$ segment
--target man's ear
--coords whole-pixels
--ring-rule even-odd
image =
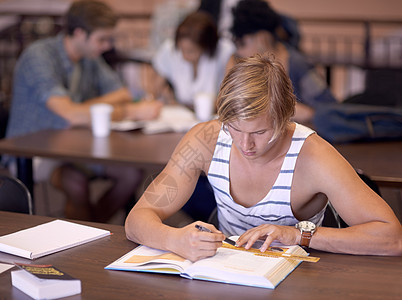
[[[77,27],[79,28],[76,28],[73,32],[72,37],[75,38],[84,38],[82,37],[86,38],[87,36],[87,32],[81,28]]]

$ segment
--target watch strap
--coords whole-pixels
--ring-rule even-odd
[[[306,231],[302,231],[301,234],[301,238],[300,245],[304,247],[309,247],[310,242],[313,234],[311,233],[313,232]]]

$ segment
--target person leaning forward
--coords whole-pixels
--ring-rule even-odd
[[[259,239],[265,241],[260,249],[264,251],[274,240],[286,245],[305,244],[300,230],[294,226],[303,220],[318,227],[309,241],[309,247],[329,252],[368,255],[402,255],[402,227],[391,208],[361,180],[353,168],[333,147],[309,128],[290,121],[295,109],[295,98],[290,80],[283,67],[274,57],[267,54],[257,54],[239,62],[226,74],[217,99],[218,119],[196,125],[183,138],[176,148],[165,168],[151,184],[126,218],[125,228],[128,239],[140,244],[173,252],[193,261],[214,255],[225,236],[240,235],[236,245],[249,248]],[[163,220],[180,210],[189,198],[201,173],[207,174],[217,201],[219,227],[198,221],[182,228],[174,228],[163,224]],[[320,227],[328,200],[350,227],[341,229]],[[197,231],[194,224],[203,225],[213,233]]]

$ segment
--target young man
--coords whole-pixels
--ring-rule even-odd
[[[290,121],[293,115],[296,101],[290,80],[281,64],[270,56],[256,55],[237,64],[228,72],[222,84],[218,98],[218,119],[197,125],[188,132],[176,148],[166,167],[147,189],[127,217],[125,226],[127,237],[137,243],[174,252],[193,261],[214,255],[226,235],[241,235],[236,244],[250,248],[259,238],[264,241],[260,251],[265,250],[275,240],[287,245],[300,244],[319,250],[341,253],[383,255],[402,255],[402,227],[390,207],[358,177],[355,171],[333,147],[308,128]],[[197,221],[183,228],[173,228],[163,224],[163,220],[179,210],[190,197],[199,176],[203,172],[207,174],[214,191],[218,210],[219,230],[212,225]],[[341,229],[320,227],[328,200],[350,227]],[[212,233],[197,231],[195,224],[206,226]]]
[[[67,12],[65,32],[55,37],[37,41],[23,52],[15,68],[12,103],[7,131],[7,138],[45,129],[63,129],[75,126],[90,126],[90,106],[95,103],[108,103],[114,106],[112,118],[116,120],[127,119],[139,120],[156,118],[162,105],[157,101],[133,103],[128,89],[123,86],[117,75],[101,58],[101,54],[112,47],[112,37],[117,18],[109,6],[97,1],[75,1]],[[66,217],[70,218],[103,221],[107,221],[119,208],[125,205],[132,195],[140,178],[139,170],[127,167],[107,166],[103,168],[83,167],[69,164],[60,166],[53,173],[52,182],[67,195]],[[88,179],[93,175],[110,177],[114,182],[113,187],[101,198],[96,206],[92,207],[89,201]]]
[[[331,93],[324,79],[315,71],[314,66],[310,64],[304,56],[294,47],[290,46],[288,42],[281,39],[281,17],[270,6],[267,1],[261,0],[242,0],[233,8],[233,23],[231,28],[231,32],[237,47],[236,55],[232,57],[227,66],[228,70],[236,63],[237,57],[248,57],[257,53],[263,54],[268,51],[275,55],[285,68],[292,82],[297,99],[296,110],[293,120],[303,123],[310,123],[315,113],[315,109],[321,105],[336,103],[336,100]]]

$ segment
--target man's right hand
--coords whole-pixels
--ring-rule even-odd
[[[175,236],[171,240],[174,244],[169,247],[175,253],[181,256],[194,262],[203,258],[209,257],[215,255],[218,248],[222,246],[222,242],[225,237],[220,231],[216,229],[213,225],[198,221],[179,229],[175,232]],[[206,227],[213,232],[204,232],[199,230],[195,227],[196,223],[205,227]]]

